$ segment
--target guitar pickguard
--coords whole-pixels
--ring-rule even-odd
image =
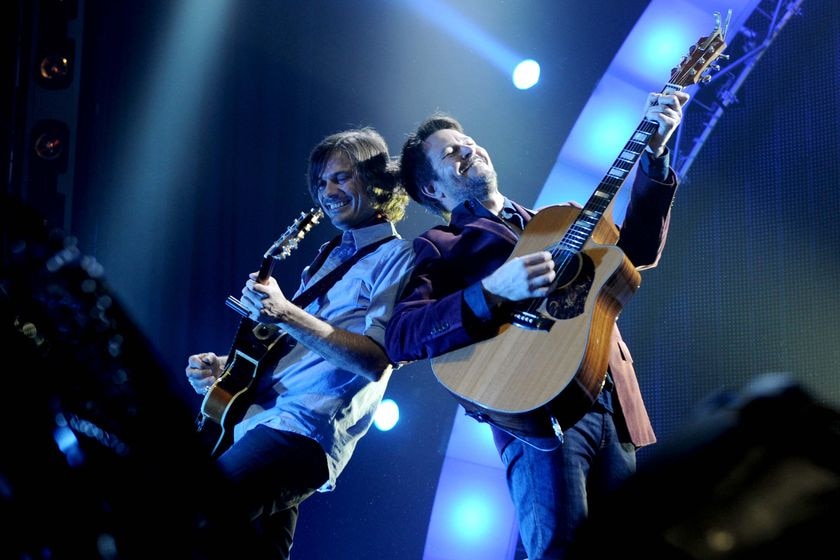
[[[575,261],[568,268],[574,268],[572,279],[564,282],[565,278],[560,278],[561,284],[546,297],[546,310],[549,315],[559,320],[571,319],[584,313],[585,305],[595,278],[595,268],[591,258],[584,253],[579,253],[574,257]]]

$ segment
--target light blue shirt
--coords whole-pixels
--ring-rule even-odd
[[[279,363],[271,377],[273,384],[269,390],[261,392],[256,403],[249,408],[243,421],[234,427],[234,440],[240,439],[245,432],[259,425],[300,434],[317,441],[326,452],[330,479],[319,489],[323,492],[334,489],[337,478],[348,462],[359,439],[370,429],[375,411],[385,392],[389,376],[375,382],[350,372],[298,343]],[[410,242],[399,237],[393,225],[387,222],[352,231],[357,250],[386,237],[396,236],[360,259],[327,291],[306,307],[306,311],[337,328],[368,336],[383,347],[385,327],[392,313],[395,302],[408,278],[412,266],[414,253]],[[300,283],[299,294],[339,264],[328,257],[322,267],[306,284]]]

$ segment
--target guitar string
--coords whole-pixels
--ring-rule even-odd
[[[598,188],[580,212],[578,217],[559,240],[547,248],[552,255],[558,279],[562,276],[568,266],[580,251],[597,226],[604,212],[624,181],[626,175],[635,163],[647,144],[646,140],[652,135],[658,125],[652,121],[644,120],[636,129],[630,140],[626,143],[621,153],[600,183]],[[542,304],[544,298],[535,298],[525,307],[528,312],[535,313]],[[619,170],[623,177],[615,177],[609,173],[615,169]],[[640,134],[644,136],[645,141],[636,140]],[[630,159],[621,157],[628,153],[633,155]],[[627,164],[628,169],[619,166],[623,162]]]
[[[561,278],[569,265],[581,250],[596,228],[604,212],[624,182],[627,175],[632,169],[658,126],[657,122],[644,119],[637,128],[609,169],[596,190],[581,210],[579,216],[564,234],[561,239],[548,247],[555,265],[556,277]],[[667,85],[663,88],[661,93],[666,93],[669,89],[682,90],[686,84],[695,82],[690,72],[694,65],[678,68]],[[525,308],[528,313],[536,313],[546,298],[533,298]],[[630,159],[621,157],[627,153],[633,154]],[[617,170],[621,176],[611,175],[612,170]],[[644,137],[644,141],[636,140],[640,134]],[[702,74],[702,70],[694,75]],[[706,62],[701,57],[700,62]],[[555,291],[555,286],[549,293]]]

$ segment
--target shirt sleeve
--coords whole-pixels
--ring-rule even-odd
[[[463,293],[465,303],[478,320],[487,321],[492,320],[492,312],[485,298],[482,287],[481,282],[476,282],[465,289]]]
[[[370,302],[366,316],[366,326],[364,334],[384,347],[385,343],[385,328],[392,314],[396,300],[405,285],[412,269],[414,253],[410,242],[403,239],[397,239],[385,245],[389,250],[377,270],[376,278],[372,279],[372,290]]]

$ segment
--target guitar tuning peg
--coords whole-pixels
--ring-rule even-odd
[[[711,70],[715,71],[719,71],[720,69],[720,65],[714,64],[713,63],[710,67]]]
[[[701,78],[701,82],[704,83],[709,83],[711,80],[712,79],[710,75],[706,74]]]
[[[728,60],[730,59],[730,55],[726,54],[721,54],[715,59],[718,60]]]

